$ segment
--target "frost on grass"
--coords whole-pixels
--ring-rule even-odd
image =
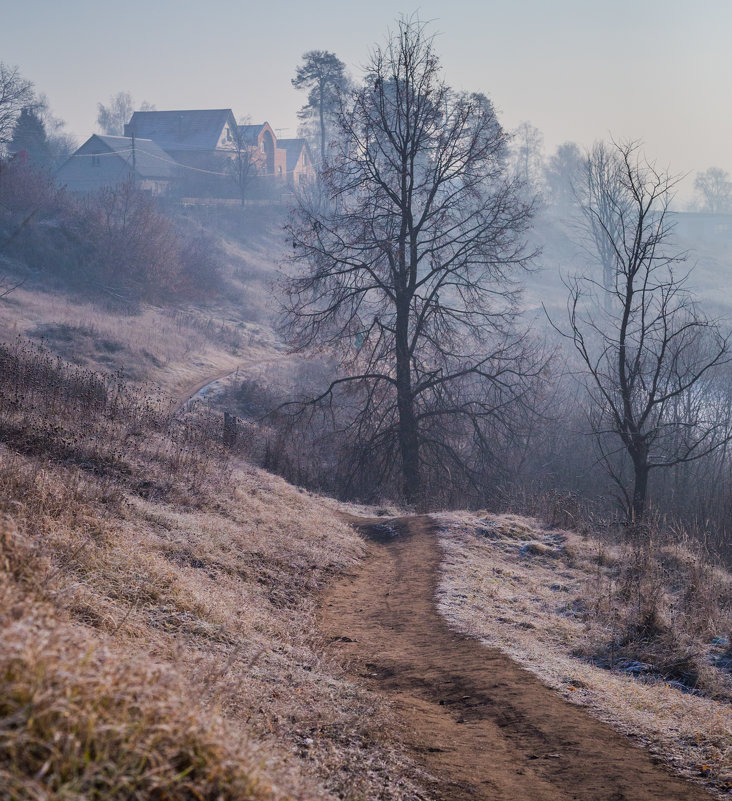
[[[203,415],[189,415],[183,426],[170,421],[167,406],[85,368],[68,365],[31,346],[0,348],[0,596],[0,786],[12,788],[11,798],[316,799],[413,798],[408,767],[390,742],[391,717],[382,701],[350,682],[318,634],[315,617],[316,593],[329,580],[354,563],[365,549],[360,538],[317,498],[239,460],[219,446]]]
[[[437,515],[444,560],[438,595],[438,608],[454,628],[503,651],[573,703],[579,704],[664,758],[681,773],[704,781],[711,789],[724,792],[732,786],[732,712],[729,677],[712,665],[709,646],[702,655],[698,639],[709,645],[714,627],[729,624],[727,600],[730,586],[730,575],[707,567],[704,581],[715,602],[684,608],[682,594],[688,607],[689,589],[654,576],[657,633],[634,630],[638,610],[633,606],[653,592],[640,583],[648,578],[650,567],[641,572],[628,550],[565,531],[544,530],[536,520],[508,515],[454,513]],[[645,648],[646,659],[668,664],[689,661],[699,684],[697,688],[659,671],[654,664],[629,658],[633,648]],[[667,548],[656,555],[658,563],[692,559],[691,555]],[[636,595],[628,596],[622,578],[634,570]],[[700,633],[696,640],[684,630],[696,625]],[[683,613],[691,617],[695,609],[698,620],[681,620]],[[655,637],[663,646],[651,647]]]

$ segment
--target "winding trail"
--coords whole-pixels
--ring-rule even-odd
[[[439,576],[440,552],[433,521],[428,516],[411,516],[393,520],[348,518],[371,538],[369,555],[356,571],[340,580],[323,595],[319,622],[349,673],[386,697],[401,720],[403,744],[413,759],[434,778],[427,788],[432,798],[442,801],[485,799],[496,801],[710,801],[706,791],[674,775],[654,757],[554,693],[503,654],[450,630],[435,608],[434,598]]]

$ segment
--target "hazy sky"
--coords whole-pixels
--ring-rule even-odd
[[[304,97],[289,84],[302,52],[312,49],[333,50],[356,76],[374,42],[381,41],[397,15],[418,10],[422,19],[432,21],[448,82],[455,87],[485,92],[493,99],[508,129],[527,119],[543,131],[546,153],[570,138],[584,145],[608,135],[643,138],[648,154],[676,172],[691,172],[715,165],[732,171],[732,2],[725,0],[521,0],[506,1],[447,0],[410,5],[382,0],[241,1],[229,0],[128,0],[112,3],[101,0],[1,0],[0,7],[0,60],[16,65],[49,99],[54,113],[67,121],[69,129],[82,141],[95,130],[96,105],[122,89],[163,109],[231,107],[237,116],[247,115],[255,122],[267,119],[284,136],[296,135],[296,112]]]

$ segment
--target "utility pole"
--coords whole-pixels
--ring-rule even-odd
[[[134,129],[131,133],[132,145],[132,180],[133,186],[136,185],[136,162],[135,139]]]

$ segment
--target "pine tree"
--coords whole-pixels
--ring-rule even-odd
[[[40,118],[32,109],[23,108],[15,125],[9,147],[10,152],[17,154],[24,152],[30,162],[37,166],[48,166],[51,162],[53,157],[44,124]]]

